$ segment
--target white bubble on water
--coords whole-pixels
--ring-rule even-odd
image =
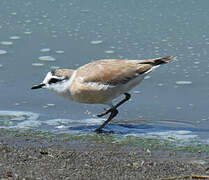
[[[0,48],[0,55],[7,54],[7,51],[5,50],[1,50]]]
[[[200,64],[200,62],[199,61],[195,61],[194,64]]]
[[[45,14],[41,16],[44,18],[48,18],[48,16],[49,15]]]
[[[56,59],[54,57],[50,56],[42,56],[38,57],[39,60],[44,61],[56,61]]]
[[[142,91],[138,91],[136,90],[132,92],[135,94],[140,94],[141,92]]]
[[[165,39],[160,40],[163,42],[167,42],[169,40]]]
[[[44,66],[44,64],[42,63],[32,63],[32,66],[41,67],[39,66]]]
[[[10,36],[9,39],[12,40],[16,40],[20,39],[20,36]]]
[[[101,40],[94,40],[90,42],[90,44],[95,45],[102,44],[104,42]]]
[[[11,15],[15,16],[16,14],[17,16],[17,12],[12,12]]]
[[[188,85],[192,84],[192,81],[176,81],[176,84],[179,85]]]
[[[24,34],[29,35],[33,33],[30,31],[25,31]]]
[[[56,50],[55,53],[59,54],[63,54],[65,52],[62,50]]]
[[[116,51],[111,50],[106,50],[105,53],[110,54],[116,53],[114,52]]]
[[[13,44],[13,42],[9,41],[2,41],[1,43],[0,41],[1,45],[5,45],[8,46]]]
[[[40,49],[40,52],[50,52],[52,50],[49,48],[44,48]]]
[[[159,83],[158,82],[157,86],[161,87],[165,85],[163,83]]]
[[[194,49],[192,48],[194,47],[190,46],[186,48],[189,50]]]
[[[17,102],[13,104],[16,106],[19,106],[21,104]]]
[[[84,114],[91,115],[91,112],[88,110],[87,109],[84,113]]]
[[[24,21],[26,22],[24,23],[31,23],[33,21],[29,19],[28,19]]]
[[[48,102],[47,106],[51,107],[55,106],[55,104],[49,103]]]

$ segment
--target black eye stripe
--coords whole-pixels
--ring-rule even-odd
[[[65,79],[59,79],[53,78],[51,79],[50,79],[48,83],[50,84],[62,81],[63,80]]]

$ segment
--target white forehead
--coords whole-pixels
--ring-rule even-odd
[[[62,80],[66,77],[62,76],[58,77],[60,76],[51,75],[53,74],[50,72],[48,72],[45,78],[42,83],[46,84],[50,81],[49,80],[53,78]]]
[[[46,85],[53,76],[51,72],[48,72],[44,80],[43,81],[44,85],[45,83]]]

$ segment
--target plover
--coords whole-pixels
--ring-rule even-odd
[[[104,115],[110,114],[108,118],[103,123],[103,124],[96,129],[96,132],[102,132],[103,127],[115,117],[118,113],[117,108],[124,103],[129,100],[131,96],[128,92],[143,80],[145,76],[158,67],[163,64],[173,61],[175,58],[171,56],[166,56],[166,57],[144,60],[130,60],[108,59],[94,61],[82,66],[75,70],[71,69],[56,69],[48,72],[42,83],[38,85],[34,85],[31,89],[45,88],[53,91],[57,94],[76,102],[94,104],[105,104],[111,107],[103,113],[96,115],[99,117],[106,116]],[[114,99],[122,94],[125,95],[124,99],[115,105],[112,104],[113,99]]]

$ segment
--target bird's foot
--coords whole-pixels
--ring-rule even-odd
[[[104,133],[104,130],[103,130],[99,128],[98,128],[94,131],[98,134]]]
[[[106,131],[98,128],[93,132],[96,132],[98,134],[113,134],[115,132],[111,130],[112,131]]]

